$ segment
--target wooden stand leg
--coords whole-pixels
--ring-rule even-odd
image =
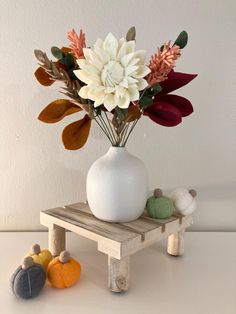
[[[129,272],[130,264],[129,257],[126,257],[120,260],[116,259],[112,257],[108,256],[108,285],[109,289],[113,292],[123,292],[128,290],[129,286],[129,276],[130,276]]]
[[[169,236],[168,237],[168,241],[167,250],[168,254],[175,256],[178,256],[183,255],[184,251],[184,234],[185,230],[182,230],[178,232]]]
[[[51,252],[53,256],[55,256],[59,255],[61,251],[65,250],[65,229],[61,227],[54,224],[53,225],[49,227],[49,249]]]

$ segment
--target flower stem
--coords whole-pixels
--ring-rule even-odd
[[[112,132],[110,131],[109,126],[108,126],[106,121],[104,119],[102,115],[102,113],[99,117],[101,121],[101,122],[109,135],[110,139],[111,139],[113,144],[112,145],[114,146],[116,142],[116,141],[113,136]]]
[[[140,117],[136,119],[133,123],[129,132],[128,133],[128,134],[125,139],[124,143],[124,147],[125,146],[128,140],[131,133],[136,125],[140,118]]]
[[[112,135],[116,145],[117,145],[117,139],[112,126],[108,117],[106,111],[104,113],[107,121],[110,128],[111,132]]]
[[[129,124],[131,123],[127,123],[122,131],[121,136],[122,137],[121,146],[126,146],[124,144],[127,132],[129,128]]]
[[[95,121],[101,129],[105,135],[106,135],[110,142],[113,147],[114,145],[112,141],[110,138],[109,134],[107,132],[104,128],[103,125],[100,124],[96,118],[96,115],[94,118]]]

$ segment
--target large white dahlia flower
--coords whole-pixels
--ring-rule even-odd
[[[89,99],[94,101],[94,107],[98,107],[103,103],[108,111],[112,111],[117,106],[123,109],[128,108],[130,103],[139,99],[139,91],[143,90],[148,84],[144,77],[150,73],[150,69],[145,65],[145,59],[146,51],[142,50],[135,51],[135,41],[127,41],[123,38],[117,40],[113,34],[109,33],[104,41],[97,39],[93,50],[89,48],[83,48],[83,51],[85,59],[78,59],[77,62],[80,68],[79,70],[74,71],[75,75],[82,81],[87,84],[80,89],[79,94],[82,98]]]

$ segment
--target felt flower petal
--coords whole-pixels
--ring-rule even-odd
[[[177,125],[182,122],[182,117],[180,111],[170,104],[161,101],[158,101],[146,109],[145,110],[143,114],[147,116],[156,123],[159,124],[163,126],[172,127]]]
[[[182,117],[185,117],[189,115],[193,112],[193,108],[191,102],[187,99],[183,97],[176,95],[169,94],[167,95],[159,96],[158,101],[163,101],[168,103],[172,105],[176,108],[181,112]]]
[[[162,89],[161,93],[159,95],[163,94],[167,94],[171,92],[184,86],[193,80],[197,75],[198,74],[189,74],[171,71],[168,76],[168,79],[163,81],[159,83],[161,85]]]

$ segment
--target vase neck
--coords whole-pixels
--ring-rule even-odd
[[[111,156],[120,156],[127,155],[128,153],[127,149],[125,148],[127,147],[121,147],[111,146],[108,151],[107,154]]]

